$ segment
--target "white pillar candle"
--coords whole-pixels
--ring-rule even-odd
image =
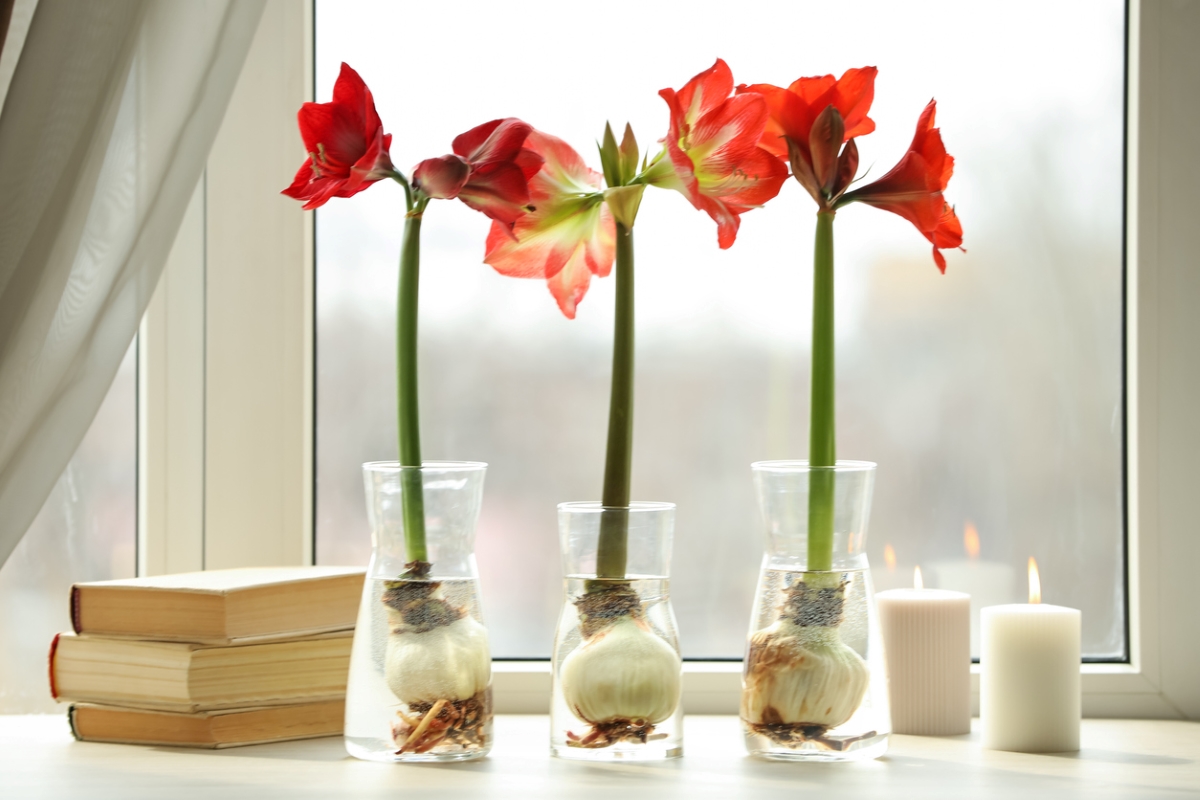
[[[1074,609],[1040,603],[1040,589],[1035,598],[1032,584],[1036,581],[1036,567],[1031,561],[1031,603],[995,606],[982,610],[981,692],[980,697],[984,747],[1019,752],[1063,752],[1079,750],[1081,707],[1080,659],[1081,651],[1081,611]]]
[[[876,595],[889,677],[889,693],[893,733],[921,735],[954,735],[970,733],[970,596],[962,592],[914,588],[883,591]]]

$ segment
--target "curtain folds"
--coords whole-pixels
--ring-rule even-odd
[[[38,3],[0,117],[0,565],[4,562],[31,523],[88,428],[137,329],[218,130],[263,9],[264,0],[114,0],[80,3],[69,0],[42,0]]]

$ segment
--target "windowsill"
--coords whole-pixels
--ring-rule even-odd
[[[502,715],[496,719],[496,748],[487,760],[454,765],[391,765],[360,762],[346,756],[339,737],[216,751],[74,743],[61,716],[0,716],[0,768],[6,797],[87,797],[91,800],[153,798],[323,798],[416,796],[422,789],[431,795],[482,798],[542,797],[611,798],[641,791],[643,797],[796,797],[798,792],[820,789],[825,797],[883,798],[908,797],[1138,797],[1179,796],[1200,787],[1200,722],[1084,720],[1081,751],[1077,754],[1033,755],[983,750],[978,732],[958,737],[894,736],[888,754],[879,760],[841,765],[776,763],[746,757],[736,718],[728,716],[690,716],[685,721],[685,757],[673,761],[644,764],[590,764],[551,759],[547,754],[548,722],[545,716]]]
[[[1164,702],[1157,687],[1132,665],[1115,663],[1086,663],[1081,665],[1083,713],[1087,718],[1176,719],[1181,716],[1179,709]],[[683,667],[683,705],[691,714],[737,714],[740,697],[742,665],[740,661],[712,662],[685,661]],[[551,689],[551,665],[549,661],[497,661],[492,663],[497,713],[541,714],[548,708]],[[979,664],[973,664],[971,670],[972,701],[974,713],[978,712]]]

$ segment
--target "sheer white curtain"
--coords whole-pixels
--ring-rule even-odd
[[[263,9],[263,0],[108,0],[82,3],[71,0],[39,0],[0,115],[0,563],[6,560],[34,517],[89,426],[136,331],[221,122]]]

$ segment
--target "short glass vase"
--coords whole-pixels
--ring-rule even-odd
[[[397,462],[364,463],[363,468],[373,549],[355,630],[347,692],[344,740],[349,755],[366,760],[396,762],[455,761],[483,757],[492,747],[492,703],[491,662],[488,635],[482,619],[474,543],[487,464],[476,462],[426,462],[420,467],[400,467]],[[427,558],[423,565],[406,559],[402,484],[422,486]]]
[[[766,533],[766,546],[752,614],[744,664],[740,712],[747,750],[753,755],[780,760],[839,761],[875,758],[885,753],[891,728],[882,638],[864,546],[876,464],[842,460],[832,467],[810,467],[806,461],[766,461],[751,465]],[[809,570],[810,488],[824,496],[832,499],[833,555],[830,569]]]
[[[551,752],[560,758],[598,761],[650,761],[676,757],[682,754],[681,666],[676,623],[669,595],[669,575],[675,507],[668,503],[633,503],[629,508],[606,508],[597,503],[565,503],[558,505],[565,599],[554,643],[551,718]],[[620,540],[620,530],[625,530],[624,578],[598,577],[597,558],[600,538]]]

